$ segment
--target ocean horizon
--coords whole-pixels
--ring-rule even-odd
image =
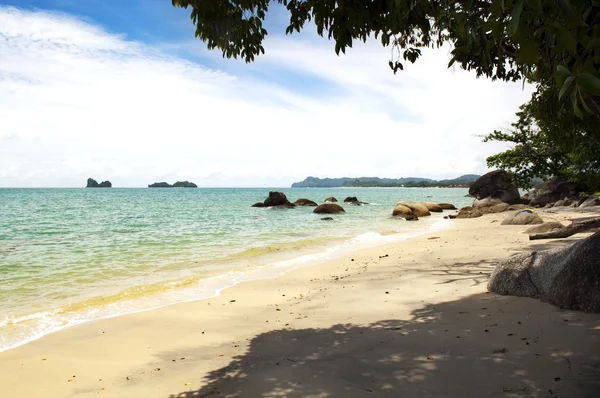
[[[391,212],[399,200],[448,202],[460,207],[472,203],[465,188],[242,188],[153,189],[132,187],[103,189],[65,188],[0,188],[0,293],[0,351],[11,349],[63,328],[95,320],[143,311],[177,303],[204,299],[218,295],[221,290],[247,280],[273,277],[297,268],[329,260],[355,250],[407,239],[450,226],[450,222],[438,214],[412,222],[391,218]],[[336,196],[340,203],[349,195],[369,204],[358,206],[342,203],[347,213],[333,216],[334,221],[322,221],[323,215],[313,214],[313,207],[297,207],[293,209],[252,208],[251,205],[266,198],[270,189],[284,192],[292,202],[299,198],[307,198],[321,204],[328,196]]]

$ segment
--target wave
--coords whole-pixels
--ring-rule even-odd
[[[226,271],[220,266],[206,271],[195,263],[194,274],[149,284],[134,286],[111,295],[99,296],[73,303],[56,309],[30,314],[6,316],[0,320],[0,352],[17,347],[68,327],[92,321],[145,311],[179,303],[208,299],[219,295],[222,290],[246,281],[276,277],[295,269],[324,262],[337,258],[354,251],[409,239],[451,226],[445,219],[428,224],[426,228],[421,228],[408,232],[396,233],[392,231],[378,232],[373,231],[360,234],[350,239],[330,238],[305,239],[293,242],[285,242],[277,246],[263,246],[249,248],[217,260],[221,264],[241,264],[248,259],[262,259],[252,266],[240,266]]]

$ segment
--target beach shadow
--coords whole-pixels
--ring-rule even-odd
[[[414,311],[410,320],[383,320],[367,325],[339,324],[326,328],[282,329],[260,334],[251,339],[245,353],[233,358],[228,365],[199,376],[197,382],[204,386],[200,389],[172,394],[169,398],[225,397],[489,397],[597,397],[600,390],[600,316],[562,311],[534,300],[498,296],[491,294],[480,294],[454,301],[435,305],[426,305]]]
[[[498,264],[498,261],[483,260],[485,261],[469,262],[455,263],[440,269],[426,270],[433,275],[442,277],[445,279],[435,284],[448,284],[460,281],[472,281],[471,286],[475,286],[488,283],[491,274]]]

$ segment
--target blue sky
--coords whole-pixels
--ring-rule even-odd
[[[174,8],[169,0],[39,0],[35,1],[4,1],[0,6],[0,94],[0,118],[6,127],[0,130],[0,186],[81,186],[87,177],[112,180],[115,186],[143,186],[154,181],[192,180],[203,186],[286,186],[309,175],[324,177],[359,176],[401,177],[408,175],[442,178],[487,171],[484,158],[505,148],[497,144],[483,144],[479,135],[509,125],[518,106],[529,98],[531,88],[479,79],[461,69],[446,69],[449,48],[426,52],[422,60],[395,76],[388,68],[389,50],[373,40],[355,45],[345,56],[336,57],[333,43],[317,36],[310,26],[304,33],[284,36],[287,17],[284,9],[276,5],[268,14],[266,52],[252,64],[222,58],[220,51],[209,51],[195,36],[188,10]]]

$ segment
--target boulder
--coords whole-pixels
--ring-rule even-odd
[[[456,210],[456,208],[453,204],[445,203],[439,203],[438,206],[444,210]]]
[[[333,203],[326,203],[318,206],[313,210],[313,213],[322,214],[337,214],[345,212],[345,210],[340,205]]]
[[[420,217],[430,216],[430,214],[429,210],[426,206],[421,203],[404,201],[400,201],[397,205],[403,205],[411,209],[415,216]]]
[[[542,224],[536,225],[524,231],[525,234],[543,233],[553,231],[559,229],[563,229],[565,226],[559,222],[552,221],[550,222],[546,222]]]
[[[344,199],[344,202],[347,203],[355,202],[359,202],[360,201],[356,198],[358,197],[348,197]]]
[[[313,201],[310,200],[305,198],[300,198],[294,202],[294,205],[299,206],[318,206],[318,204]]]
[[[329,197],[325,199],[325,202],[330,202],[334,203],[339,201],[334,197]]]
[[[500,213],[506,211],[510,206],[509,204],[505,203],[499,203],[495,205],[490,207],[489,206],[490,213]]]
[[[474,207],[488,206],[492,206],[501,202],[512,204],[521,203],[521,199],[518,190],[511,177],[505,170],[495,170],[483,175],[474,182],[469,189],[469,194],[475,196]]]
[[[600,231],[591,236],[565,247],[549,250],[516,255],[500,263],[492,273],[488,286],[488,291],[500,294],[534,298],[553,304],[563,309],[600,313]]]
[[[518,210],[522,210],[527,208],[527,206],[523,204],[513,204],[515,205],[511,205],[505,210],[507,211]]]
[[[296,206],[289,201],[284,193],[276,191],[270,191],[267,199],[262,203],[256,203],[251,207],[265,207],[288,208],[292,208]]]
[[[579,193],[584,187],[580,184],[557,180],[548,180],[535,186],[533,190],[526,195],[530,200],[530,206],[535,207],[543,207],[550,203],[554,203],[564,198],[574,199],[579,197]]]
[[[394,209],[392,215],[392,216],[406,219],[407,220],[411,220],[418,219],[418,218],[413,212],[410,208],[402,204],[398,204]]]
[[[543,224],[544,222],[542,218],[536,213],[530,210],[521,210],[513,213],[509,215],[502,221],[501,225],[526,225]]]
[[[582,203],[578,206],[582,208],[596,206],[600,206],[600,197],[593,195],[588,198]]]
[[[454,218],[460,219],[475,218],[477,218],[483,216],[483,211],[482,213],[481,208],[476,209],[472,207],[463,207],[459,212]],[[450,218],[453,218],[451,215]]]
[[[488,198],[479,199],[475,199],[473,203],[473,207],[482,208],[488,207],[492,207],[499,204],[506,203],[502,200],[497,198],[487,197]]]
[[[563,200],[563,206],[571,206],[573,202],[573,200],[567,198]],[[556,203],[555,204],[556,206]]]
[[[443,212],[443,210],[437,203],[431,202],[422,202],[423,205],[431,212]]]

